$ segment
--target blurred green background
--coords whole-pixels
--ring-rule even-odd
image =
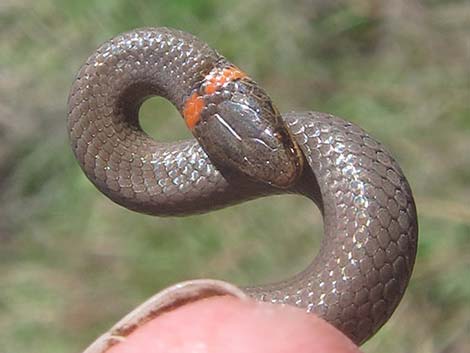
[[[242,284],[278,279],[305,267],[318,245],[322,227],[320,214],[309,202],[298,197],[287,196],[260,200],[201,216],[184,218],[155,218],[130,212],[110,202],[91,185],[81,172],[69,149],[65,125],[67,93],[78,67],[100,43],[122,31],[144,26],[171,26],[194,33],[246,71],[266,88],[281,110],[320,110],[343,116],[365,128],[389,147],[401,164],[414,190],[419,213],[420,231],[419,253],[412,282],[395,316],[363,348],[365,352],[470,352],[470,1],[407,0],[387,1],[304,0],[300,1],[197,1],[93,0],[71,1],[47,0],[1,0],[0,13],[0,353],[39,352],[77,352],[138,303],[165,286],[186,279],[209,276]],[[166,140],[189,136],[172,105],[156,98],[145,103],[140,117],[144,126],[154,137]]]

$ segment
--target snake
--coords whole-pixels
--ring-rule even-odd
[[[329,322],[358,344],[365,342],[388,320],[398,305],[410,280],[417,250],[418,228],[416,207],[409,184],[399,165],[383,145],[358,126],[334,115],[314,111],[280,113],[264,89],[244,72],[204,42],[191,34],[175,29],[161,27],[136,29],[116,36],[102,44],[81,67],[72,85],[68,101],[68,131],[73,152],[85,174],[100,191],[116,203],[134,211],[157,216],[181,216],[206,212],[261,197],[283,194],[299,194],[312,200],[320,210],[323,220],[323,235],[319,251],[305,270],[280,282],[241,288],[247,295],[259,301],[296,306]],[[158,142],[142,130],[139,121],[139,110],[143,102],[154,95],[168,99],[177,109],[195,138],[174,142]]]

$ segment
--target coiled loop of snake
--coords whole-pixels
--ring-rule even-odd
[[[68,127],[73,151],[86,175],[109,198],[130,209],[153,215],[182,215],[207,211],[269,194],[298,193],[311,198],[321,210],[324,220],[324,236],[319,253],[303,272],[285,281],[270,285],[244,288],[247,293],[258,300],[294,305],[319,315],[337,327],[357,343],[361,343],[373,335],[388,319],[400,301],[411,275],[416,252],[418,230],[415,206],[410,188],[399,166],[382,145],[357,126],[328,114],[313,112],[291,113],[280,116],[265,92],[242,72],[206,44],[189,34],[167,28],[146,28],[120,35],[103,44],[82,67],[72,87],[69,99]],[[156,142],[143,132],[138,123],[138,110],[143,101],[151,95],[159,95],[171,101],[182,114],[188,126],[198,139],[169,143]]]

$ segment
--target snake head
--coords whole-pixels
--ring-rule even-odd
[[[241,173],[256,181],[262,182],[280,188],[287,188],[295,182],[302,171],[303,157],[300,149],[288,130],[281,116],[265,92],[250,79],[244,78],[228,83],[212,94],[204,96],[204,106],[201,112],[201,119],[193,129],[193,133],[205,150],[212,162],[220,169],[233,171]]]

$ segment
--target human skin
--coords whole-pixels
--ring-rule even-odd
[[[360,352],[356,345],[339,331],[322,319],[294,307],[275,305],[247,300],[242,300],[229,296],[217,296],[196,301],[177,308],[169,312],[160,315],[136,329],[121,342],[109,349],[107,353],[207,353],[213,352],[236,353],[258,353],[262,352],[279,353],[319,353],[323,352],[334,353],[351,353]]]

